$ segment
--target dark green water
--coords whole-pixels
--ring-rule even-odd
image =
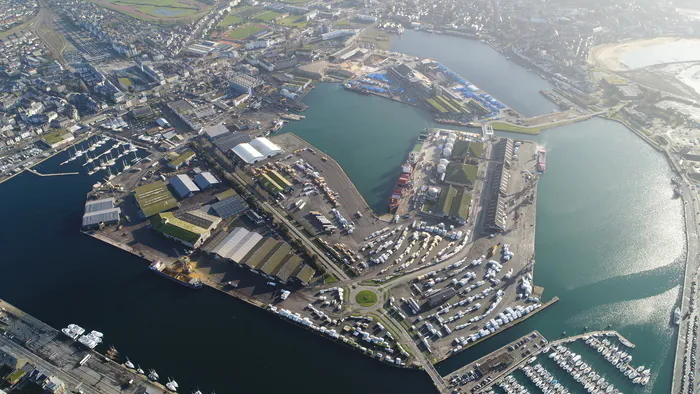
[[[399,392],[416,393],[433,392],[427,374],[391,368],[280,320],[269,314],[208,289],[192,291],[149,273],[144,261],[78,233],[85,194],[97,179],[84,176],[45,178],[24,174],[0,186],[0,245],[4,252],[0,265],[0,296],[58,328],[73,322],[105,333],[107,341],[144,368],[155,368],[162,375],[176,378],[186,393],[198,386],[205,392],[375,393]],[[668,393],[675,335],[669,324],[671,310],[676,299],[683,265],[676,261],[683,251],[683,233],[680,202],[673,199],[669,181],[671,175],[664,158],[619,124],[596,119],[547,131],[537,139],[548,147],[548,172],[539,184],[536,283],[546,288],[546,297],[559,296],[561,301],[552,308],[439,366],[446,373],[535,328],[554,339],[564,331],[577,334],[585,325],[592,329],[613,326],[638,345],[633,353],[635,365],[646,364],[654,370],[647,392]],[[321,85],[307,97],[307,119],[284,126],[284,131],[294,131],[339,161],[371,205],[383,207],[400,165],[429,117],[409,106],[343,91],[336,85]],[[55,172],[63,156],[40,166],[39,171]],[[479,86],[491,92],[486,78]],[[71,172],[75,164],[59,168]],[[621,385],[625,392],[632,392],[631,387]],[[463,75],[476,82],[476,76]]]

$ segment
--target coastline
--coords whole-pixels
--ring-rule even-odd
[[[683,36],[669,36],[665,37],[660,37],[649,39],[630,39],[621,41],[617,43],[612,43],[599,45],[592,48],[586,62],[591,66],[605,69],[612,72],[620,72],[643,68],[646,67],[631,67],[622,62],[621,58],[626,54],[630,52],[648,48],[666,45],[670,43],[678,42],[686,44],[696,44],[700,43],[700,39],[695,37]]]

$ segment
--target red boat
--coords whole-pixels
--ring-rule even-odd
[[[393,190],[388,202],[389,210],[393,211],[397,208],[404,193],[406,189],[410,187],[411,184],[410,177],[413,169],[410,163],[406,163],[401,166],[402,171],[397,181],[397,184]]]
[[[546,149],[542,148],[538,150],[537,155],[537,171],[543,173],[546,171]]]

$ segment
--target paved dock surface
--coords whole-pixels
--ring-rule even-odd
[[[115,393],[140,394],[145,392],[156,393],[166,393],[165,388],[149,381],[146,377],[139,375],[112,361],[106,361],[104,356],[80,345],[64,335],[59,331],[36,319],[4,301],[0,299],[0,314],[4,321],[0,323],[0,330],[4,330],[4,335],[0,335],[0,348],[16,357],[23,358],[47,376],[56,376],[66,384],[66,389],[87,394],[96,393]],[[88,355],[92,356],[83,366],[79,365],[80,361]],[[126,384],[133,379],[133,385]]]

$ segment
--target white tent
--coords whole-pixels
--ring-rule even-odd
[[[232,151],[243,161],[248,164],[254,163],[264,159],[266,157],[248,143],[242,143],[232,148]]]
[[[283,152],[283,151],[280,147],[273,143],[268,139],[264,137],[258,137],[251,141],[250,145],[265,156],[270,157],[277,155]]]

